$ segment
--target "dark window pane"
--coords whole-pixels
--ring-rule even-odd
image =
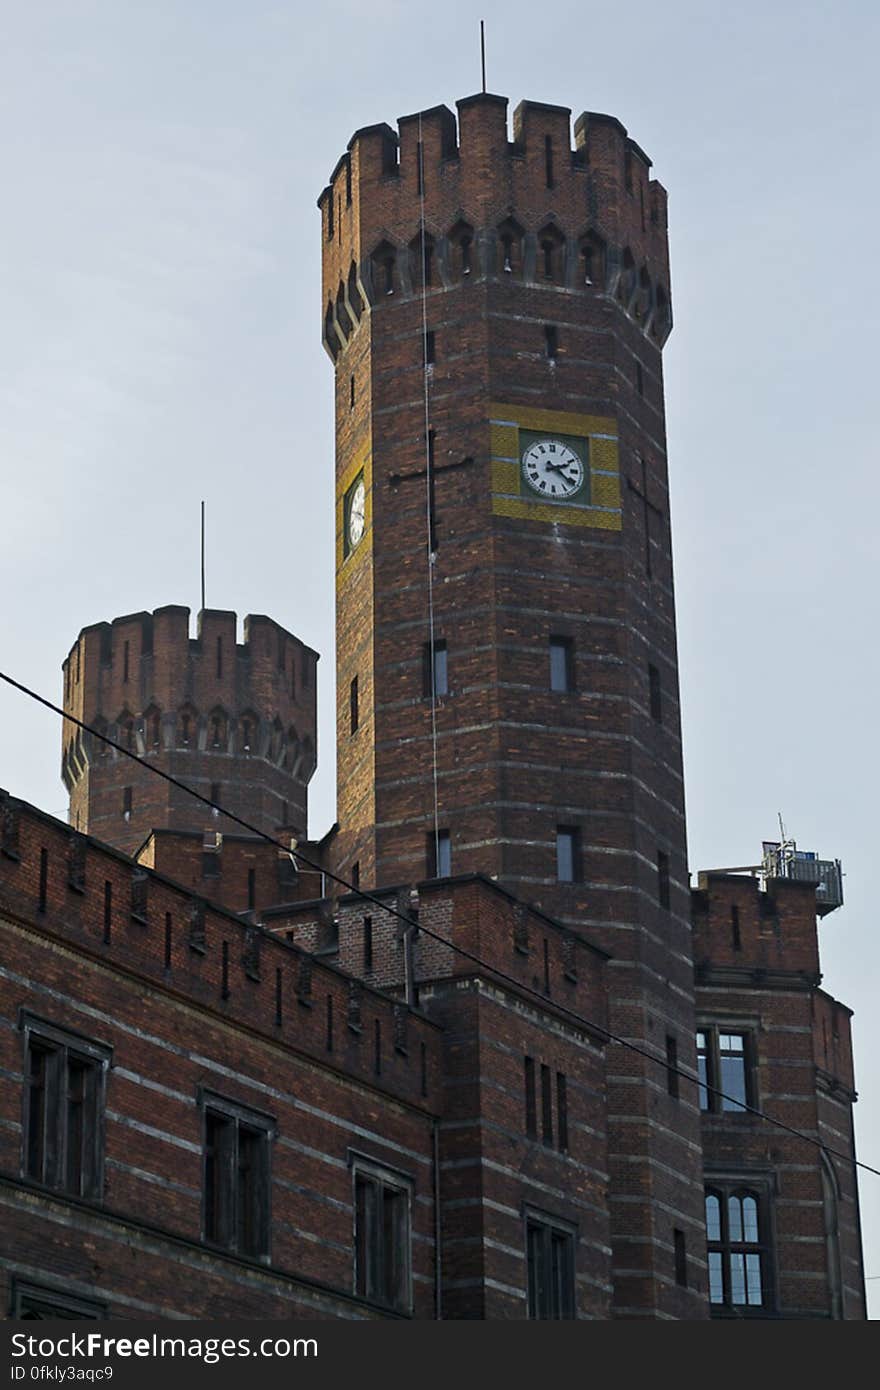
[[[721,1224],[720,1203],[718,1197],[713,1194],[706,1194],[706,1215],[707,1237],[708,1241],[721,1241]]]
[[[552,691],[564,693],[570,691],[572,687],[572,644],[568,638],[550,637],[550,685]]]
[[[46,1094],[49,1053],[31,1045],[30,1054],[28,1105],[28,1140],[26,1166],[27,1175],[38,1181],[44,1180],[46,1141]]]
[[[709,1264],[710,1302],[720,1304],[724,1302],[723,1273],[722,1254],[718,1251],[710,1251],[708,1256]]]
[[[557,878],[559,882],[575,882],[576,834],[575,830],[559,827],[556,832]]]
[[[723,1093],[721,1108],[726,1111],[743,1110],[747,1103],[745,1045],[744,1036],[739,1034],[719,1034],[720,1089]]]

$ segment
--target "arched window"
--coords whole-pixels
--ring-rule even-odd
[[[554,224],[547,224],[539,234],[539,275],[543,280],[561,282],[564,278],[564,256],[565,240],[562,234]]]
[[[352,312],[358,321],[363,311],[363,300],[358,283],[357,266],[353,260],[349,271],[347,284],[348,288],[348,301]]]
[[[218,706],[210,714],[208,724],[208,747],[215,751],[226,751],[228,744],[228,721],[225,711]]]
[[[655,294],[655,310],[651,327],[652,336],[662,344],[668,336],[671,329],[671,314],[668,297],[663,287],[658,285]]]
[[[299,737],[295,726],[291,725],[287,732],[287,743],[284,762],[285,769],[291,773],[296,774],[301,753]]]
[[[411,274],[413,289],[417,294],[423,287],[428,288],[432,286],[434,274],[434,239],[427,231],[424,236],[424,245],[421,233],[414,238],[410,244],[410,254]]]
[[[372,273],[374,292],[376,298],[393,295],[397,286],[396,267],[397,251],[388,241],[383,241],[376,248],[371,257]]]
[[[508,218],[498,227],[499,269],[503,274],[521,275],[523,268],[523,229],[514,219]]]
[[[94,755],[99,759],[105,759],[109,751],[109,746],[100,738],[89,738],[94,750]],[[100,734],[107,735],[108,729],[106,720],[101,717],[97,717],[92,722],[93,727],[96,734]]]
[[[329,300],[325,311],[324,332],[324,339],[328,350],[335,361],[341,349],[341,344],[335,326],[333,301]]]
[[[135,725],[134,718],[128,711],[124,711],[117,720],[117,742],[123,747],[134,752],[135,744]]]
[[[196,746],[198,737],[198,716],[196,710],[190,705],[185,705],[177,714],[176,739],[177,746],[187,748]]]
[[[161,713],[157,706],[151,705],[144,713],[144,735],[146,752],[159,751],[161,744]]]
[[[346,304],[345,287],[340,280],[336,300],[336,323],[339,330],[344,334],[346,338],[350,336],[354,326]]]
[[[253,710],[246,710],[238,717],[237,747],[239,752],[246,755],[257,755],[259,751],[259,718]]]
[[[635,316],[639,322],[644,324],[650,311],[652,302],[652,285],[647,269],[644,265],[639,274],[638,286],[639,286],[634,309]]]
[[[764,1206],[766,1199],[759,1191],[719,1184],[705,1192],[705,1208],[711,1306],[720,1310],[726,1307],[739,1311],[767,1307],[769,1286],[768,1251],[764,1228],[767,1222]]]
[[[578,246],[583,285],[603,290],[605,285],[606,269],[605,244],[596,233],[590,231],[580,238]]]
[[[451,273],[456,278],[465,278],[471,275],[474,269],[474,237],[473,226],[460,219],[453,227],[449,234]]]
[[[621,271],[618,282],[617,295],[618,300],[626,307],[630,304],[636,285],[637,274],[634,259],[631,251],[627,247],[623,254]]]

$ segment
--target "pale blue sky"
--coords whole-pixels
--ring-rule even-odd
[[[1,218],[0,447],[3,464],[0,665],[53,698],[61,696],[60,662],[83,624],[166,603],[198,604],[198,500],[208,497],[208,603],[273,615],[322,653],[320,771],[313,787],[313,832],[333,820],[332,489],[332,370],[320,346],[319,220],[314,201],[354,128],[468,95],[479,87],[478,18],[486,17],[491,91],[616,114],[654,161],[654,173],[668,187],[675,329],[665,352],[691,867],[752,862],[782,813],[801,846],[844,860],[847,906],[820,927],[826,987],[855,1009],[860,1156],[880,1167],[880,946],[872,902],[878,769],[876,325],[880,308],[873,241],[880,211],[877,174],[876,4],[631,2],[625,7],[523,3],[322,3],[39,0],[5,9],[0,32]],[[58,775],[60,731],[52,717],[5,688],[0,690],[0,784],[61,815],[66,801]],[[867,1272],[880,1302],[880,1179],[861,1178]]]

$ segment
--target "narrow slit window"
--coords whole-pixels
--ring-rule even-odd
[[[536,1078],[535,1073],[535,1063],[533,1058],[525,1055],[524,1063],[525,1113],[526,1135],[532,1138],[537,1138]]]
[[[572,883],[580,880],[580,837],[578,827],[558,826],[556,832],[557,881]]]
[[[447,644],[444,638],[425,645],[424,653],[424,693],[427,698],[447,696],[449,692],[448,677],[448,655]]]
[[[350,698],[349,703],[350,725],[350,734],[353,735],[357,730],[359,726],[359,689],[358,676],[355,674],[350,683]]]
[[[363,919],[363,971],[365,975],[371,974],[374,968],[373,961],[373,925],[371,916],[365,916]]]
[[[557,360],[559,349],[558,330],[556,326],[548,324],[544,326],[545,344],[545,352],[548,360],[554,362]]]
[[[427,834],[427,878],[443,878],[451,876],[451,838],[449,829],[441,829],[436,832],[432,831]]]
[[[545,1145],[553,1146],[553,1125],[551,1072],[549,1066],[541,1064],[541,1105],[542,1127],[542,1140]]]
[[[557,1147],[562,1152],[566,1152],[568,1148],[568,1119],[567,1096],[567,1079],[565,1074],[558,1071],[556,1075],[557,1089]]]
[[[550,690],[559,693],[570,693],[574,687],[573,673],[574,661],[574,649],[572,640],[564,636],[551,636],[549,642],[550,668]]]
[[[546,184],[547,188],[554,188],[553,142],[551,135],[545,136],[545,170]]]
[[[434,365],[436,358],[436,338],[435,331],[431,330],[426,332],[425,337],[425,363],[428,367]]]

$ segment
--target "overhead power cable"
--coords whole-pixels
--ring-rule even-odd
[[[317,863],[302,852],[298,845],[295,850],[211,799],[101,732],[0,670],[0,680],[71,723],[239,826],[314,870],[322,873],[349,893],[387,913],[421,935],[437,942],[520,992],[534,997],[544,1008],[548,1008],[661,1068],[666,1074],[680,1077],[722,1100],[728,1101],[736,1112],[747,1112],[791,1136],[843,1161],[848,1165],[880,1177],[880,1169],[828,1145],[760,1109],[726,1093],[681,1065],[672,1063],[636,1043],[612,1032],[604,1025],[582,1015],[528,985],[455,942],[435,932],[369,891],[353,884]]]

